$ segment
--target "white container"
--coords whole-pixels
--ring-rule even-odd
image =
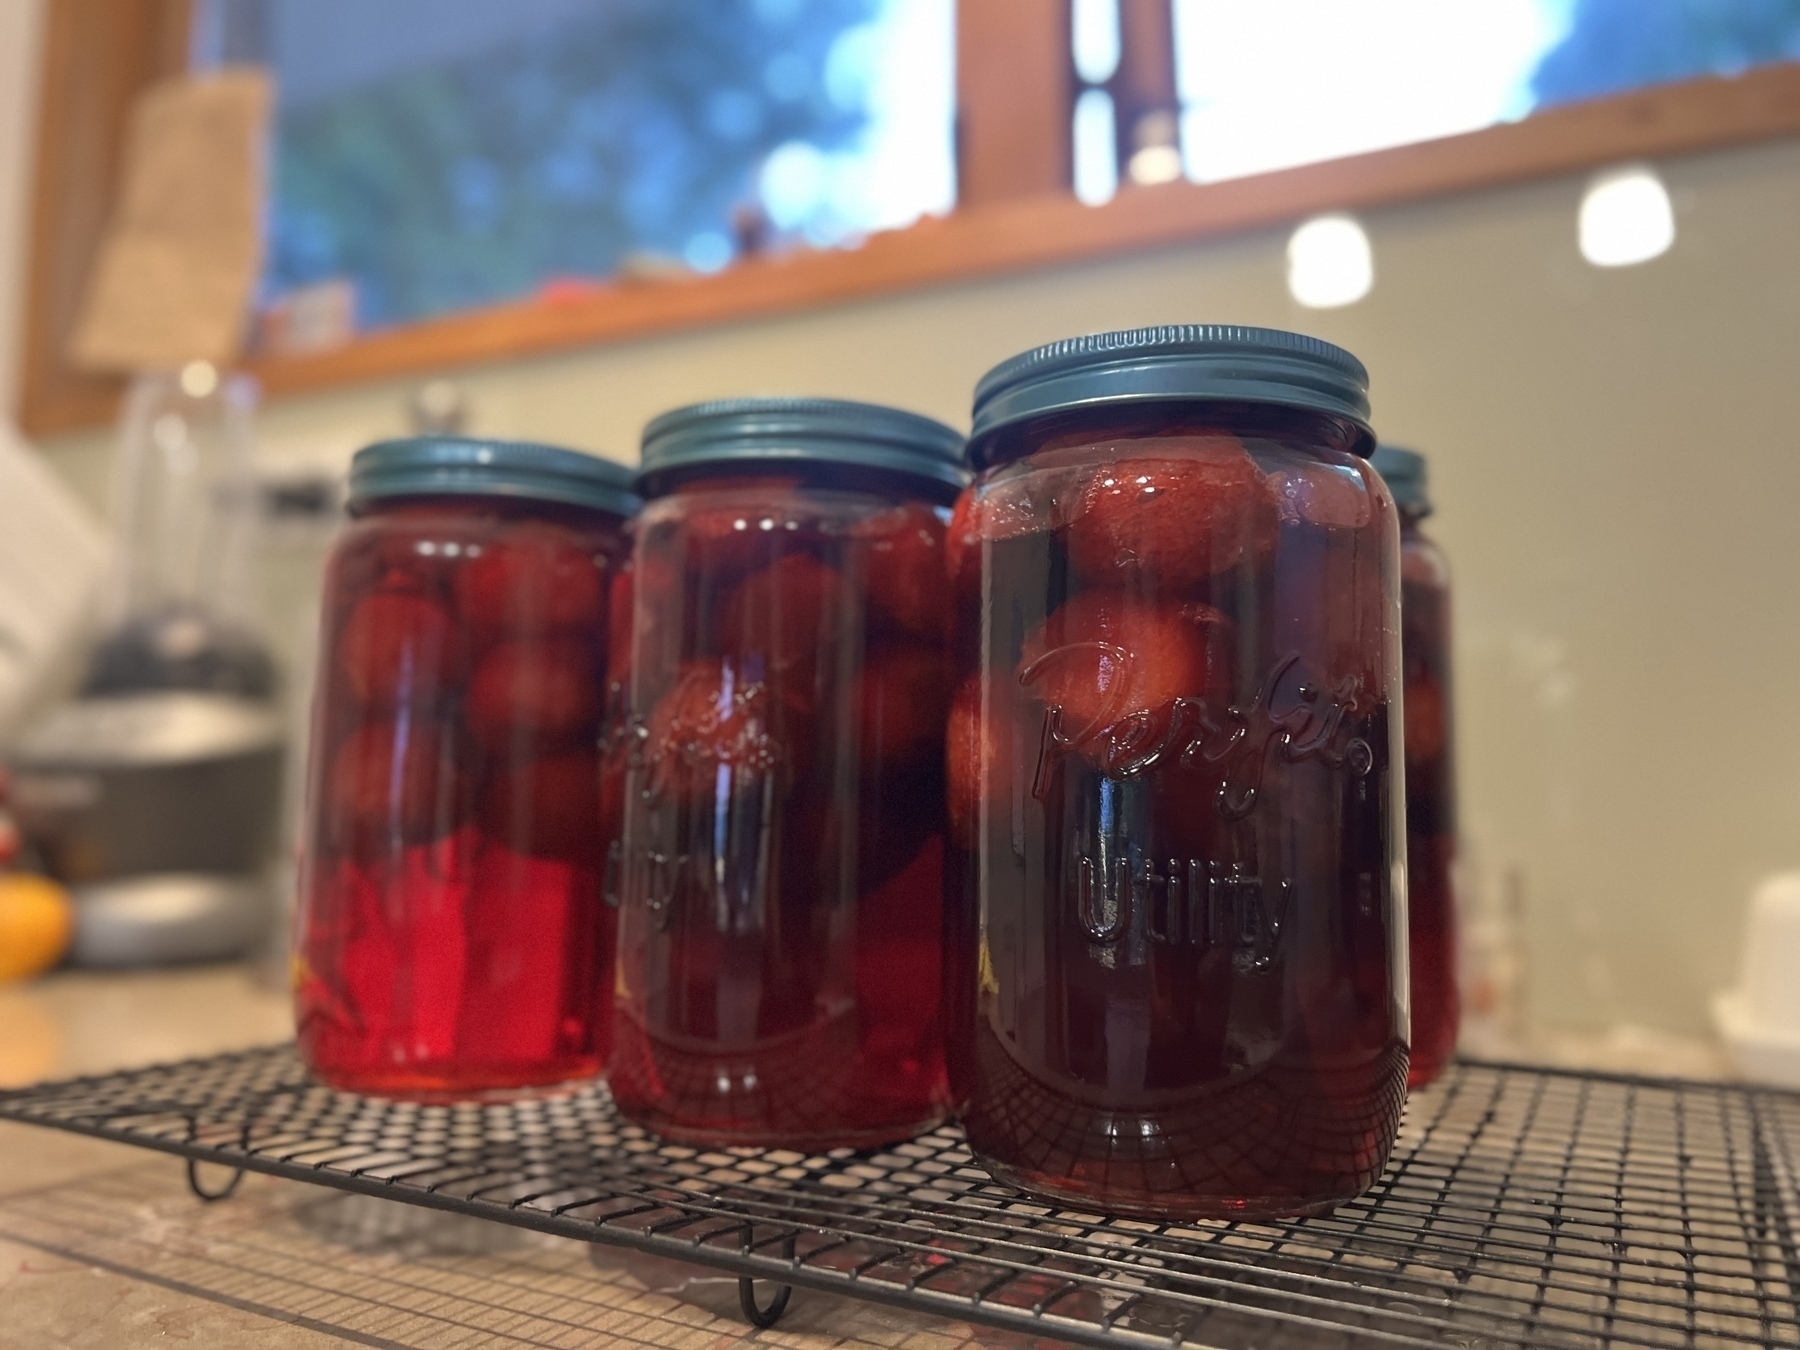
[[[106,537],[99,526],[49,468],[41,454],[18,438],[4,418],[0,418],[0,740],[8,740],[24,716],[57,681],[59,670],[72,662],[76,646],[91,625],[91,604],[106,564]]]
[[[1715,1023],[1741,1073],[1748,1078],[1786,1087],[1800,1088],[1800,873],[1784,873],[1766,879],[1752,896],[1747,917],[1738,988],[1714,996],[1713,1009]]]

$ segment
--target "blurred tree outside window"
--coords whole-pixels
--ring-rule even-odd
[[[356,329],[392,326],[630,274],[717,271],[751,250],[847,245],[955,204],[954,0],[236,0],[197,0],[212,26],[214,59],[261,59],[275,70],[279,101],[264,308],[325,294]],[[1552,105],[1800,58],[1800,0],[1171,0],[1180,109],[1179,172],[1208,183],[1481,129]],[[1118,64],[1118,0],[1073,0],[1075,67],[1093,84]],[[1109,128],[1076,116],[1074,183],[1083,200],[1104,201],[1121,181]],[[1097,85],[1083,93],[1083,112],[1108,98]]]
[[[261,59],[274,69],[279,97],[264,304],[327,282],[352,283],[357,328],[405,323],[639,270],[718,271],[748,246],[840,245],[953,206],[953,0],[426,0],[219,0],[213,16],[216,60]]]
[[[1800,59],[1800,0],[1576,0],[1563,39],[1544,56],[1531,75],[1531,89],[1539,106],[1598,97],[1705,75],[1735,75],[1753,67]]]

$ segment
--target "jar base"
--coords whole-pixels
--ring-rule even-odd
[[[309,1065],[311,1073],[334,1090],[424,1104],[451,1104],[463,1102],[500,1103],[553,1097],[576,1091],[596,1078],[604,1066],[597,1060],[561,1063],[539,1077],[528,1075],[457,1075],[422,1072],[333,1072]]]
[[[975,1162],[999,1183],[1057,1207],[1153,1221],[1184,1220],[1262,1220],[1316,1217],[1327,1214],[1362,1193],[1355,1188],[1330,1196],[1304,1199],[1290,1195],[1217,1197],[1169,1192],[1140,1196],[1102,1195],[1026,1169],[1016,1169],[976,1154]]]
[[[796,1132],[696,1125],[619,1104],[620,1114],[664,1141],[684,1145],[712,1148],[761,1148],[816,1154],[845,1149],[861,1152],[907,1141],[942,1125],[948,1118],[948,1111],[940,1109],[904,1123],[830,1131]]]

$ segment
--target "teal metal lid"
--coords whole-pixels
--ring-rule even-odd
[[[632,471],[626,466],[587,453],[535,443],[435,435],[378,442],[358,452],[352,462],[349,483],[350,505],[383,498],[424,495],[475,495],[550,502],[593,508],[625,516],[634,515],[642,503],[632,490]]]
[[[1370,462],[1386,482],[1393,496],[1398,509],[1421,518],[1430,514],[1433,509],[1429,496],[1427,460],[1422,454],[1408,449],[1384,444],[1379,446],[1370,457]]]
[[[1024,352],[991,369],[977,384],[969,449],[971,461],[980,467],[998,432],[1051,413],[1136,403],[1198,400],[1265,403],[1309,410],[1340,418],[1362,431],[1371,446],[1367,370],[1353,354],[1319,339],[1286,331],[1233,325],[1198,324],[1161,326],[1096,334],[1059,341]]]
[[[923,416],[883,406],[835,399],[756,397],[712,401],[675,409],[652,420],[643,431],[641,464],[636,477],[637,490],[649,497],[664,491],[672,473],[702,466],[789,463],[832,464],[886,470],[959,491],[968,479],[962,460],[964,437],[953,428]]]

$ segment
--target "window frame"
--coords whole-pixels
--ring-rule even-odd
[[[254,358],[246,366],[277,397],[689,330],[1277,226],[1328,210],[1364,210],[1638,161],[1800,134],[1800,62],[1765,66],[1732,78],[1706,77],[1558,107],[1481,130],[1212,184],[1126,185],[1104,206],[1083,206],[1068,192],[1067,153],[1043,154],[1040,147],[1066,147],[1074,77],[1067,57],[1069,0],[958,0],[959,204],[950,215],[873,236],[860,246],[744,260],[714,275],[600,282],[579,292],[496,304],[362,335],[341,347],[315,354]],[[185,67],[191,0],[47,0],[18,416],[27,434],[43,436],[93,427],[113,419],[123,382],[74,371],[62,356],[106,219],[129,109],[142,88]],[[1046,66],[1034,78],[1019,57],[1028,49]],[[1005,101],[980,96],[997,88],[1012,91]],[[1018,146],[1040,146],[1036,156],[1021,158]]]

